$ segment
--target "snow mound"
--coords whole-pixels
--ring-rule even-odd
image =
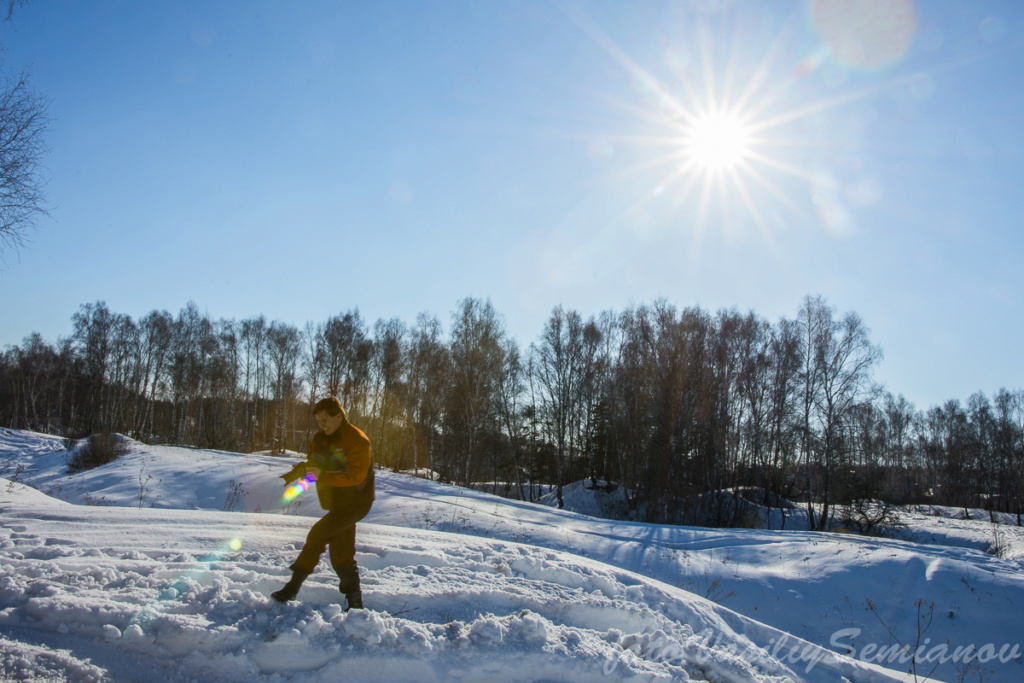
[[[267,596],[286,579],[288,565],[309,521],[288,516],[202,511],[65,506],[1,494],[0,504],[5,524],[0,530],[0,622],[10,663],[4,675],[28,671],[75,680],[134,678],[141,659],[159,679],[213,681],[302,679],[302,675],[330,676],[344,668],[346,681],[537,680],[590,681],[608,676],[639,681],[837,681],[855,674],[858,680],[893,680],[888,674],[797,639],[807,658],[784,662],[768,653],[772,643],[788,636],[669,585],[564,552],[490,539],[461,537],[454,544],[452,534],[367,524],[357,546],[367,610],[343,612],[333,572],[323,564],[303,587],[296,602],[279,605]],[[46,658],[30,644],[35,640],[68,642],[67,651]]]
[[[440,481],[440,475],[436,472],[428,468],[421,467],[421,468],[401,470],[397,473],[404,475],[435,481]]]
[[[620,485],[599,480],[595,483],[588,479],[575,482],[563,487],[562,497],[565,510],[585,515],[607,519],[626,520],[629,516],[628,491]],[[540,498],[539,503],[553,507],[558,507],[557,492],[551,491]]]
[[[892,633],[914,635],[918,603],[934,609],[926,637],[934,647],[988,647],[983,672],[988,683],[1016,683],[1024,670],[1014,605],[1024,603],[1023,529],[957,517],[956,511],[906,512],[903,539],[756,529],[709,529],[601,519],[381,470],[377,479],[377,502],[360,528],[357,546],[368,611],[345,616],[338,604],[337,579],[324,563],[305,585],[297,602],[278,606],[266,597],[281,584],[312,520],[323,513],[310,493],[290,505],[281,505],[282,480],[293,459],[139,444],[123,459],[86,473],[67,475],[61,439],[0,429],[0,555],[0,631],[29,661],[34,645],[63,650],[120,680],[150,680],[155,666],[165,680],[334,680],[344,661],[357,661],[384,680],[593,680],[599,678],[649,680],[823,680],[888,680],[907,671],[904,662],[885,661],[894,671],[875,668],[878,650],[890,651]],[[941,662],[931,680],[959,680],[966,670],[963,660]],[[77,505],[65,505],[11,479],[24,482]]]
[[[6,479],[0,477],[0,487],[3,491],[5,499],[14,502],[25,504],[56,505],[69,505],[64,501],[55,499],[45,494],[33,487],[25,484],[18,481]]]
[[[87,659],[81,660],[68,651],[17,642],[0,635],[0,670],[5,681],[35,681],[89,683],[101,683],[108,680],[104,670],[91,664]]]

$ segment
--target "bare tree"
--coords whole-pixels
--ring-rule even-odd
[[[420,468],[419,447],[421,440],[425,440],[428,467],[434,471],[435,434],[442,420],[443,410],[443,397],[447,381],[449,362],[448,350],[442,342],[442,328],[438,317],[421,312],[411,332],[407,351],[408,357],[406,407],[412,439],[413,469]]]
[[[1024,390],[1018,390],[1010,395],[1006,419],[1011,423],[1010,427],[1013,433],[1011,451],[1011,479],[1010,483],[1018,526],[1022,526],[1022,516],[1024,516]]]
[[[504,343],[502,368],[498,388],[498,412],[512,451],[515,482],[519,499],[526,500],[522,479],[521,455],[523,448],[524,436],[527,428],[524,414],[525,372],[520,357],[519,349],[514,339],[509,338]]]
[[[552,311],[535,351],[537,360],[535,367],[542,398],[541,411],[556,449],[556,493],[559,509],[564,505],[562,494],[567,470],[577,443],[581,399],[587,361],[585,357],[584,326],[580,315],[575,311],[566,311],[560,305]]]
[[[303,346],[302,359],[303,379],[309,384],[310,405],[314,404],[321,396],[326,359],[326,343],[323,324],[316,324],[311,321],[307,321],[302,336]],[[306,420],[306,426],[303,437],[303,441],[308,441],[311,436],[311,427],[312,421]]]
[[[614,369],[617,362],[619,339],[619,328],[616,314],[609,309],[601,313],[594,323],[594,332],[590,332],[592,340],[596,331],[597,344],[592,382],[592,407],[594,415],[594,448],[592,469],[598,478],[603,479],[609,488],[618,477],[618,471],[611,458],[613,448],[614,432],[612,425],[613,412],[610,405]]]
[[[265,417],[260,408],[266,404],[263,400],[266,374],[266,347],[267,323],[263,315],[241,321],[241,351],[244,359],[241,364],[244,386],[243,395],[247,406],[244,429],[246,442],[250,450],[255,449],[257,436],[256,428],[265,424]]]
[[[891,474],[891,482],[888,494],[897,502],[909,502],[915,499],[919,493],[920,483],[917,478],[920,469],[919,464],[913,458],[913,443],[912,432],[914,428],[916,411],[913,405],[902,394],[895,398],[887,391],[882,398],[882,410],[885,416],[884,453],[884,465]]]
[[[136,398],[135,421],[133,432],[137,438],[142,437],[149,441],[153,432],[153,409],[159,381],[163,371],[163,365],[170,342],[173,317],[166,311],[154,311],[139,321],[140,337],[139,380],[140,384]]]
[[[461,469],[457,473],[459,484],[468,485],[472,482],[473,469],[477,459],[482,453],[487,437],[497,430],[497,394],[502,372],[504,331],[503,323],[490,302],[467,297],[460,302],[457,311],[453,312],[450,350],[451,366],[451,378],[448,387],[446,418],[450,426],[451,446],[448,453],[462,462],[444,463],[454,469]]]
[[[620,334],[620,340],[617,361],[611,381],[610,400],[615,411],[613,431],[617,447],[618,478],[633,494],[630,501],[630,509],[635,509],[642,500],[649,500],[649,488],[643,485],[652,447],[655,379],[651,359],[654,343],[651,328],[651,310],[643,306],[622,313],[617,324]]]
[[[273,391],[276,402],[276,414],[277,420],[275,434],[277,452],[284,452],[288,446],[288,407],[293,404],[301,382],[296,375],[301,349],[301,340],[299,330],[290,324],[275,322],[271,323],[266,335],[268,355],[273,369]]]
[[[770,432],[771,456],[769,486],[780,509],[783,529],[785,525],[787,508],[783,500],[791,495],[796,482],[789,475],[796,456],[796,437],[798,430],[796,425],[798,385],[800,366],[801,335],[798,323],[783,318],[773,330],[769,351],[771,367]]]
[[[817,398],[817,411],[821,445],[818,462],[822,473],[821,499],[822,507],[817,526],[819,530],[827,529],[830,510],[832,477],[845,460],[844,445],[846,441],[844,433],[849,418],[859,403],[873,399],[877,390],[871,380],[871,371],[882,356],[881,349],[870,342],[867,329],[858,315],[852,312],[847,314],[840,320],[833,319],[831,307],[823,307],[820,311],[820,325],[813,340],[815,364],[820,387]]]
[[[125,413],[132,402],[130,398],[133,387],[137,382],[136,376],[140,366],[140,340],[139,329],[130,316],[123,314],[114,314],[110,340],[111,348],[111,376],[107,386],[107,402],[110,407],[109,419],[111,428],[120,431],[129,431],[132,421]]]
[[[970,468],[973,479],[970,484],[973,493],[990,513],[990,520],[994,521],[993,506],[999,499],[997,454],[995,446],[995,438],[996,424],[989,398],[983,392],[977,392],[968,398],[969,456]]]
[[[73,337],[85,365],[90,402],[86,406],[88,412],[86,424],[87,431],[91,432],[97,429],[108,429],[109,425],[106,421],[106,409],[104,389],[111,352],[111,334],[114,316],[102,300],[94,304],[84,304],[72,318],[74,329]]]
[[[47,114],[48,102],[30,90],[25,71],[15,77],[2,72],[2,62],[0,62],[0,255],[4,247],[20,248],[24,243],[27,231],[35,226],[36,218],[47,214],[44,193],[45,181],[42,175],[41,161],[48,149],[43,137],[49,125]],[[8,18],[13,10],[13,4],[9,9]]]
[[[800,375],[802,394],[801,452],[807,486],[807,507],[809,528],[816,528],[817,524],[812,493],[812,450],[813,446],[811,426],[812,411],[816,403],[820,387],[820,370],[815,353],[815,342],[823,325],[822,319],[828,307],[820,296],[812,298],[808,296],[804,300],[798,319],[801,334],[799,351],[801,360]]]
[[[325,354],[325,390],[327,395],[338,397],[347,410],[350,418],[357,420],[367,413],[366,401],[368,396],[369,370],[369,361],[373,343],[367,336],[367,331],[358,309],[329,318],[324,326]]]
[[[19,7],[24,5],[27,0],[8,0],[6,4],[7,4],[7,13],[4,19],[5,22],[11,22],[14,14],[15,7]]]
[[[45,342],[37,332],[33,332],[23,340],[21,347],[12,347],[11,354],[16,370],[16,397],[20,398],[22,417],[20,423],[27,428],[49,430],[50,424],[49,409],[44,409],[45,395],[52,381],[57,358],[57,352]]]
[[[371,355],[369,359],[369,374],[372,390],[370,415],[375,416],[369,426],[376,460],[398,467],[401,463],[400,438],[404,430],[399,427],[403,411],[405,386],[403,382],[407,363],[405,356],[407,329],[404,322],[396,317],[386,321],[380,319],[375,323]]]

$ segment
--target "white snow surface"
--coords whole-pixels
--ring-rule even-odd
[[[919,652],[917,680],[1006,682],[1024,680],[1024,633],[1017,616],[1024,601],[1024,534],[1012,524],[991,525],[986,514],[937,508],[905,516],[901,538],[885,539],[794,531],[700,529],[613,521],[494,496],[382,470],[377,472],[377,502],[358,530],[357,547],[366,609],[343,613],[337,580],[325,558],[294,601],[281,605],[268,596],[283,583],[313,519],[322,513],[312,492],[283,507],[281,475],[296,459],[131,443],[131,452],[113,463],[71,476],[65,472],[69,454],[60,438],[0,429],[0,638],[0,680],[62,681],[623,681],[914,681],[911,664],[894,649],[900,642]],[[930,622],[918,629],[918,602]],[[585,486],[571,489],[580,506]]]

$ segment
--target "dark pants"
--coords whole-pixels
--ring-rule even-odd
[[[332,566],[343,583],[342,592],[358,590],[358,576],[355,558],[355,546],[356,524],[368,514],[372,504],[368,503],[349,506],[344,506],[328,511],[326,515],[314,524],[308,533],[305,544],[291,568],[296,571],[312,573],[319,562],[321,554],[329,547],[329,556]]]

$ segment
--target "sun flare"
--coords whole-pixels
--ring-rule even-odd
[[[804,45],[799,37],[804,16],[798,11],[783,26],[764,22],[757,40],[747,41],[750,19],[724,12],[682,11],[685,18],[666,41],[661,63],[645,66],[582,12],[570,12],[570,18],[630,76],[631,93],[641,93],[639,104],[630,99],[623,107],[651,126],[641,134],[609,138],[647,148],[649,155],[626,170],[651,175],[651,189],[638,195],[623,213],[623,219],[651,215],[656,209],[685,216],[697,244],[710,225],[733,238],[754,226],[771,245],[776,228],[796,220],[822,226],[834,237],[848,233],[852,218],[845,200],[862,201],[844,188],[849,178],[862,177],[858,187],[875,185],[851,150],[851,140],[861,140],[869,114],[852,107],[846,116],[827,115],[833,110],[862,101],[884,91],[907,87],[905,76],[855,87],[845,85],[847,63],[853,68],[876,69],[902,58],[915,26],[911,0],[867,0],[844,3],[810,0],[821,44]],[[846,5],[857,6],[856,24],[844,23]],[[895,31],[892,50],[881,38],[888,27]],[[867,46],[876,51],[859,60],[856,50]],[[865,36],[879,36],[879,43],[867,45]],[[596,147],[589,153],[596,158],[604,148]]]
[[[694,120],[683,135],[683,144],[687,165],[706,172],[729,171],[737,167],[750,153],[750,133],[739,117],[727,114],[707,114]]]

